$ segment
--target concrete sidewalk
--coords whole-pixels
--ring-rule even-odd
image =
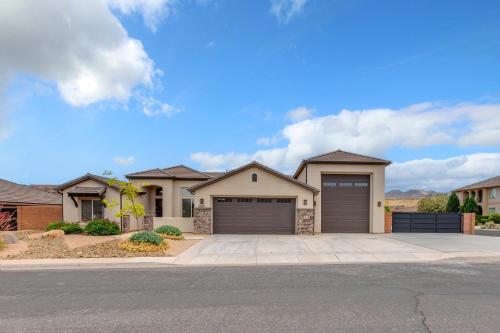
[[[31,269],[116,268],[182,266],[216,266],[279,265],[343,264],[366,263],[398,263],[427,262],[457,258],[500,258],[500,240],[494,237],[440,234],[386,234],[382,235],[366,234],[324,234],[315,236],[233,235],[213,235],[207,237],[177,257],[98,258],[64,259],[0,260],[0,270]]]

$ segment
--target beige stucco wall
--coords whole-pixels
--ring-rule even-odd
[[[63,220],[70,222],[80,222],[81,216],[81,202],[80,198],[75,198],[78,204],[78,207],[76,207],[72,199],[68,196],[68,192],[72,190],[75,186],[82,187],[99,187],[106,186],[101,183],[90,179],[81,182],[71,187],[67,188],[62,191],[63,209]],[[115,215],[119,209],[120,195],[118,191],[113,188],[108,186],[105,195],[105,199],[109,202],[116,202],[117,204],[115,208],[104,208],[104,218],[120,223],[120,218],[117,218]],[[86,199],[92,199],[90,198],[83,198]],[[100,199],[96,197],[95,199]]]
[[[154,214],[154,208],[155,190],[153,186],[157,186],[162,187],[163,213],[163,217],[172,217],[181,218],[182,214],[181,193],[181,188],[188,188],[201,182],[198,180],[183,180],[161,179],[132,179],[131,182],[145,191],[144,202],[146,213],[150,214]]]
[[[321,174],[365,174],[370,175],[370,233],[384,233],[384,211],[385,189],[385,165],[333,164],[310,164],[302,170],[297,179],[305,182],[307,171],[307,183],[321,190]],[[321,233],[321,191],[315,198],[315,233]],[[378,206],[379,201],[382,204]]]
[[[171,217],[154,217],[153,219],[153,223],[154,229],[164,225],[169,225],[177,227],[183,232],[188,232],[192,233],[194,231],[193,228],[193,218]]]
[[[259,168],[253,167],[249,169],[195,191],[195,207],[200,207],[200,200],[203,199],[204,203],[203,207],[208,208],[212,208],[212,201],[213,197],[260,197],[295,198],[296,202],[297,208],[313,208],[313,193],[309,190],[285,180]],[[257,182],[252,182],[251,178],[253,173],[257,173]],[[304,206],[304,200],[308,203]]]

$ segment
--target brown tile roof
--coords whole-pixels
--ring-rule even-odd
[[[77,178],[60,185],[55,190],[60,191],[72,186],[76,185],[86,180],[91,179],[96,181],[106,186],[109,186],[109,181],[112,179],[107,177],[95,175],[93,174],[88,173],[85,175]],[[119,190],[121,189],[119,187],[116,183],[109,187]]]
[[[252,167],[256,167],[268,172],[272,174],[285,180],[307,189],[315,193],[319,193],[319,190],[312,186],[306,184],[298,180],[288,176],[273,169],[257,162],[254,161],[243,166],[233,170],[227,172],[220,176],[206,181],[191,187],[187,189],[192,192],[224,179],[225,179],[248,169]]]
[[[39,204],[58,205],[62,204],[62,200],[61,195],[49,193],[32,187],[11,182],[6,180],[0,179],[0,204]]]
[[[470,190],[484,188],[500,187],[500,175],[495,177],[494,177],[475,183],[459,188],[453,191],[457,191]]]
[[[130,179],[137,178],[146,178],[144,179],[153,178],[176,179],[191,179],[204,180],[212,178],[213,176],[196,170],[183,165],[179,165],[175,166],[162,169],[152,169],[140,172],[132,173],[125,176]]]
[[[213,178],[215,178],[223,175],[227,172],[204,172],[204,174],[205,174],[212,177]]]
[[[30,184],[29,186],[33,188],[41,190],[49,193],[58,194],[57,190],[55,189],[60,186],[58,185],[50,185]]]
[[[341,164],[374,164],[387,165],[391,164],[391,161],[386,160],[368,156],[347,152],[340,150],[335,151],[313,157],[303,160],[294,175],[294,178],[298,177],[298,176],[306,164],[310,163]]]

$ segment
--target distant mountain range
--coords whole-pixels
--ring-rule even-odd
[[[403,192],[403,191],[396,189],[397,190],[392,190],[388,192],[386,192],[385,196],[387,199],[396,198],[418,198],[429,197],[439,195],[444,193],[442,193],[434,191],[430,191],[413,189]]]

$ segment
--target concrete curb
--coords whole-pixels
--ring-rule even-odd
[[[358,264],[389,264],[428,263],[453,259],[491,259],[495,258],[500,259],[500,252],[458,252],[454,253],[443,253],[441,256],[432,258],[423,258],[416,260],[379,260],[375,261],[369,260],[310,262],[281,262],[255,263],[238,263],[190,264],[176,263],[177,257],[149,257],[115,258],[47,259],[0,260],[0,271],[23,270],[59,270],[92,269],[147,268],[186,267],[233,267],[238,266],[242,267],[251,266],[294,266],[317,265],[335,265]]]

